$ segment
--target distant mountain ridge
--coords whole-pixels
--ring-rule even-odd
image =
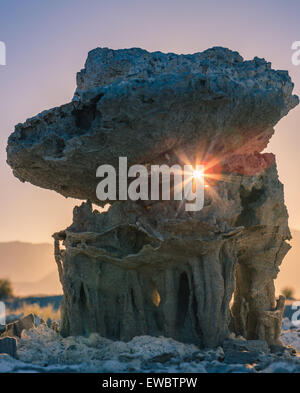
[[[40,295],[53,295],[62,293],[62,288],[60,283],[57,269],[55,269],[40,280],[33,282],[14,282],[13,284],[16,295],[24,296],[35,295],[35,296]]]
[[[53,254],[53,246],[48,243],[35,244],[16,241],[0,243],[0,278],[8,278],[12,281],[16,295],[23,296],[37,294],[59,294],[62,292],[58,277],[55,260]]]

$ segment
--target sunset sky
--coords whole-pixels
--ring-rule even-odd
[[[295,84],[295,93],[300,95],[300,66],[294,66],[291,61],[291,43],[300,40],[299,20],[300,14],[300,0],[254,0],[250,1],[236,0],[203,1],[199,0],[138,0],[114,0],[110,1],[92,0],[53,0],[49,1],[33,0],[0,0],[0,41],[5,41],[7,48],[7,66],[0,66],[0,158],[1,216],[0,241],[19,240],[33,242],[51,242],[51,234],[71,224],[72,208],[77,201],[66,199],[52,191],[40,189],[27,183],[23,184],[13,177],[11,170],[6,163],[6,140],[16,124],[44,110],[70,101],[75,89],[75,74],[83,67],[88,51],[96,47],[124,48],[139,47],[152,51],[183,53],[194,53],[215,46],[224,46],[237,51],[246,59],[251,59],[255,56],[262,57],[272,62],[273,68],[288,70]],[[298,130],[300,125],[300,105],[276,126],[276,132],[267,150],[276,153],[280,178],[285,186],[285,195],[290,217],[290,227],[300,230],[300,177],[298,171],[300,167],[300,138]]]

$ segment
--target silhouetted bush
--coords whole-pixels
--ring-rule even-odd
[[[0,279],[0,299],[6,299],[12,297],[13,297],[13,290],[12,285],[10,281],[11,280],[5,279]]]
[[[294,299],[294,288],[290,287],[285,287],[281,290],[282,296],[283,294],[286,298],[287,299]]]

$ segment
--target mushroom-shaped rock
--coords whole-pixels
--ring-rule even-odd
[[[64,293],[62,308],[62,335],[75,335],[96,332],[108,338],[129,340],[136,335],[162,335],[205,347],[220,345],[229,335],[230,330],[249,339],[261,339],[278,346],[284,299],[275,302],[274,280],[289,246],[290,235],[282,185],[279,181],[274,155],[262,152],[273,134],[276,123],[298,104],[298,98],[292,94],[293,85],[286,71],[276,71],[263,59],[244,60],[237,52],[218,47],[191,55],[152,53],[137,48],[122,50],[99,48],[90,52],[84,69],[77,74],[77,88],[71,103],[44,112],[16,127],[8,142],[8,162],[19,179],[46,188],[52,189],[64,195],[89,201],[74,209],[73,224],[66,229],[54,234],[55,256]],[[126,157],[128,165],[142,164],[146,166],[205,163],[205,188],[203,208],[198,211],[186,211],[185,201],[156,199],[142,202],[116,198],[106,213],[93,210],[91,202],[104,205],[96,196],[96,169],[104,163],[118,168],[120,157]],[[231,310],[229,305],[234,292],[234,301]]]

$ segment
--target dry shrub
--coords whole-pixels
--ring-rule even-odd
[[[38,303],[31,304],[23,303],[18,309],[14,310],[7,310],[7,314],[17,314],[15,315],[22,314],[27,315],[31,313],[35,314],[41,318],[45,321],[49,318],[53,320],[59,320],[60,318],[60,310],[55,310],[53,306],[53,305],[50,304],[46,306],[41,307]]]

